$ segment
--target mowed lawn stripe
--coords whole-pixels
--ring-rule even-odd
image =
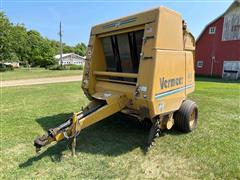
[[[51,77],[56,77],[69,76],[80,75],[82,74],[82,70],[50,70],[43,68],[29,68],[31,69],[23,68],[19,68],[21,69],[16,69],[13,71],[0,72],[0,79],[1,81],[14,80],[31,79],[35,79]]]

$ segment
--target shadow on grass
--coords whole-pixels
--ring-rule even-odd
[[[82,153],[80,152],[95,154],[102,154],[108,156],[117,156],[121,154],[126,153],[134,149],[139,147],[143,150],[147,138],[149,129],[145,127],[141,127],[138,123],[131,118],[127,118],[127,117],[123,115],[118,113],[95,124],[81,131],[77,139],[76,153]],[[29,159],[25,162],[19,165],[20,168],[23,168],[32,165],[34,161],[37,161],[47,156],[50,157],[53,162],[61,161],[62,157],[64,151],[68,149],[67,144],[69,143],[65,140],[66,141],[59,142],[58,144],[43,148],[42,149],[43,152],[36,156]],[[65,114],[61,114],[40,118],[36,120],[42,127],[46,131],[50,128],[55,127],[62,123],[71,116],[71,113],[67,113]]]
[[[52,146],[43,152],[41,153],[40,154],[28,159],[27,161],[20,164],[19,165],[20,168],[25,168],[29,166],[33,165],[34,162],[40,160],[45,157],[48,156],[50,157],[53,162],[60,162],[62,158],[63,152],[63,151],[67,149],[66,147],[66,143],[65,145],[63,140],[62,142],[58,143],[56,146]]]
[[[109,156],[117,156],[128,152],[134,150],[132,149],[140,148],[145,155],[146,153],[146,144],[148,136],[149,131],[149,127],[145,126],[141,126],[137,121],[122,114],[118,113],[89,127],[81,131],[77,139],[76,153],[82,153],[99,154]],[[67,144],[69,143],[65,140],[49,147],[46,150],[46,147],[41,150],[45,151],[36,156],[29,159],[25,162],[19,165],[20,168],[24,168],[33,164],[33,162],[41,159],[46,156],[49,156],[53,162],[57,162],[61,161],[64,151],[68,149]],[[71,116],[71,112],[67,114],[59,114],[54,116],[44,117],[36,120],[42,127],[46,131],[50,128],[54,127],[64,122],[64,120]],[[177,135],[181,135],[176,131],[166,131],[166,134]]]
[[[240,80],[225,80],[221,78],[217,77],[196,77],[196,81],[210,82],[223,83],[238,83],[236,84],[240,83]]]

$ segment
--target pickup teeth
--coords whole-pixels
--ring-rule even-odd
[[[160,127],[159,129],[160,125],[160,120],[159,118],[155,118],[152,123],[152,125],[149,133],[147,145],[147,151],[151,149],[152,145],[153,147],[155,143],[155,139],[160,136],[161,132]]]

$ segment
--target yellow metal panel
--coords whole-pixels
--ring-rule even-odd
[[[95,89],[96,80],[95,78],[94,71],[105,71],[106,69],[106,62],[103,60],[105,59],[102,45],[100,39],[96,38],[96,36],[93,36],[92,40],[91,38],[91,44],[88,49],[88,58],[87,67],[85,67],[84,73],[89,72],[88,73],[88,85],[86,86],[88,90],[89,93],[91,94],[95,93],[94,89]],[[86,80],[86,77],[84,77],[83,83],[85,83],[84,80]],[[84,76],[86,76],[86,75],[84,74]],[[84,84],[83,85],[84,87]]]
[[[125,28],[142,25],[147,23],[155,21],[156,15],[158,13],[158,9],[153,9],[148,11],[139,13],[131,16],[124,17],[114,20],[101,24],[97,25],[93,27],[91,33],[94,34],[100,34],[112,31],[117,31]]]
[[[104,118],[108,117],[113,114],[120,111],[121,110],[127,105],[129,101],[124,95],[114,92],[108,92],[108,95],[104,95],[107,93],[101,92],[103,93],[98,93],[92,96],[96,97],[94,98],[105,99],[106,101],[108,103],[101,108],[89,115],[81,119],[80,122],[81,129],[83,129],[99,121],[104,119]]]
[[[155,62],[155,57],[153,52],[154,46],[156,39],[156,24],[154,23],[148,23],[150,24],[146,24],[144,34],[142,49],[142,55],[140,61],[138,74],[138,80],[137,82],[139,86],[142,86],[147,87],[146,97],[142,97],[145,95],[141,94],[137,97],[136,96],[137,101],[134,102],[139,106],[148,106],[148,104],[146,101],[151,95],[152,90],[153,86],[152,86],[154,79]],[[139,99],[144,99],[142,98],[146,99],[143,101]]]
[[[186,90],[186,94],[192,93],[195,89],[195,76],[194,63],[193,58],[194,60],[194,52],[190,51],[188,52],[186,52],[186,85],[188,88]]]
[[[112,36],[113,35],[125,33],[133,31],[143,30],[145,26],[144,25],[141,25],[137,26],[131,27],[124,29],[120,29],[122,30],[108,32],[103,34],[97,35],[98,38],[100,38],[108,36]]]
[[[142,59],[144,60],[151,59],[153,55],[154,44],[156,40],[156,34],[155,36],[156,32],[156,23],[148,23],[150,24],[146,24],[145,27],[143,40],[143,44]]]
[[[184,48],[185,50],[194,51],[195,49],[195,40],[192,34],[186,30],[184,32]]]
[[[111,91],[124,93],[129,99],[132,99],[136,88],[135,87],[135,86],[128,85],[115,83],[105,82],[97,81],[96,86],[96,92],[98,92]]]
[[[137,85],[135,84],[137,83],[128,81],[116,80],[108,78],[101,78],[97,77],[96,80],[99,81],[111,82],[116,83],[126,84],[133,85]]]
[[[157,41],[156,48],[170,50],[183,50],[183,34],[182,23],[182,19],[181,15],[172,10],[168,9],[164,7],[161,7],[160,9],[159,18],[158,16]]]
[[[123,73],[113,72],[99,71],[94,71],[94,75],[107,76],[119,77],[132,78],[137,78],[138,74],[134,73]]]
[[[152,93],[152,101],[154,101],[154,114],[158,114],[168,112],[175,110],[177,110],[180,106],[183,99],[185,99],[186,94],[185,83],[185,52],[183,51],[158,50],[157,50],[156,52],[157,60],[156,66],[157,70],[155,76],[154,74],[155,79],[154,84],[154,90]]]

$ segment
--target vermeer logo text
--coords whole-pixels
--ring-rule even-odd
[[[160,79],[160,85],[161,89],[168,88],[176,86],[183,84],[183,77],[172,78],[170,79],[166,79],[163,77],[161,78]]]

